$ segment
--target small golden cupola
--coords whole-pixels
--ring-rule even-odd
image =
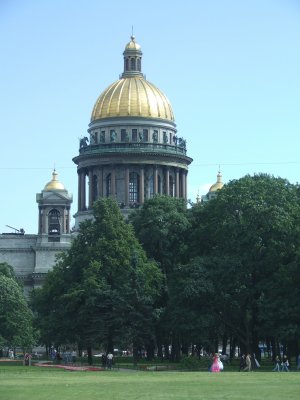
[[[52,175],[52,180],[45,185],[44,191],[49,191],[62,190],[66,190],[64,186],[57,178],[58,174],[54,168]]]
[[[222,189],[224,185],[224,183],[222,181],[222,175],[219,169],[217,176],[217,182],[215,183],[210,187],[209,192],[216,192],[218,190]]]

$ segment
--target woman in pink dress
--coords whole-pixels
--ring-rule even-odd
[[[213,363],[211,367],[211,372],[220,372],[219,355],[217,354],[215,354],[213,358]]]

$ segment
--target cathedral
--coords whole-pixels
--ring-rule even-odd
[[[187,154],[186,139],[177,132],[172,106],[164,93],[153,84],[147,81],[142,71],[142,52],[141,47],[132,36],[123,53],[123,72],[118,79],[100,94],[93,108],[86,136],[80,140],[79,153],[72,159],[77,166],[78,182],[78,202],[75,214],[75,232],[79,227],[80,223],[87,218],[92,218],[94,201],[103,197],[110,197],[116,200],[125,219],[132,210],[141,206],[147,200],[157,194],[187,199],[187,180],[188,168],[192,160]],[[58,174],[54,169],[52,179],[36,197],[38,208],[38,234],[29,236],[22,231],[0,235],[0,262],[6,262],[14,268],[16,274],[24,284],[25,292],[42,284],[48,270],[52,268],[57,254],[71,247],[72,234],[70,230],[70,212],[72,196],[58,179]]]
[[[78,182],[78,210],[75,216],[77,229],[82,220],[91,216],[93,203],[97,198],[106,197],[113,197],[118,203],[125,218],[132,208],[140,207],[143,202],[157,194],[167,195],[187,199],[187,180],[188,166],[193,160],[187,156],[186,140],[178,134],[171,105],[165,94],[153,84],[146,80],[142,70],[142,54],[141,47],[132,36],[123,53],[124,59],[124,69],[119,79],[102,92],[96,101],[92,113],[88,131],[89,136],[81,139],[79,153],[73,160],[77,164]]]

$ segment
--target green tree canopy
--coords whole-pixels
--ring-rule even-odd
[[[1,263],[0,266],[0,345],[14,347],[19,346],[25,349],[26,348],[31,347],[34,342],[34,337],[32,325],[33,317],[26,300],[21,286],[17,281],[13,271],[12,267],[5,263]]]
[[[300,218],[299,187],[283,179],[261,174],[235,180],[224,186],[215,199],[203,205],[195,206],[190,212],[191,228],[190,257],[211,257],[213,265],[210,275],[216,292],[210,305],[223,323],[234,332],[245,349],[257,351],[258,340],[266,337],[272,328],[275,335],[279,335],[283,338],[285,329],[295,337],[297,324],[299,327],[299,317],[295,314],[299,307],[299,284],[299,252],[300,246],[299,224]],[[280,323],[280,330],[277,322],[285,315],[289,322],[285,327]],[[297,296],[298,302],[289,295],[290,291]],[[291,272],[294,280],[290,280]]]

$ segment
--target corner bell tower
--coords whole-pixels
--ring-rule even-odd
[[[64,186],[57,178],[58,173],[54,170],[52,174],[52,180],[46,184],[42,192],[36,195],[36,200],[39,206],[39,211],[38,234],[42,242],[64,242],[70,234],[70,208],[72,201],[72,195],[68,193]]]

